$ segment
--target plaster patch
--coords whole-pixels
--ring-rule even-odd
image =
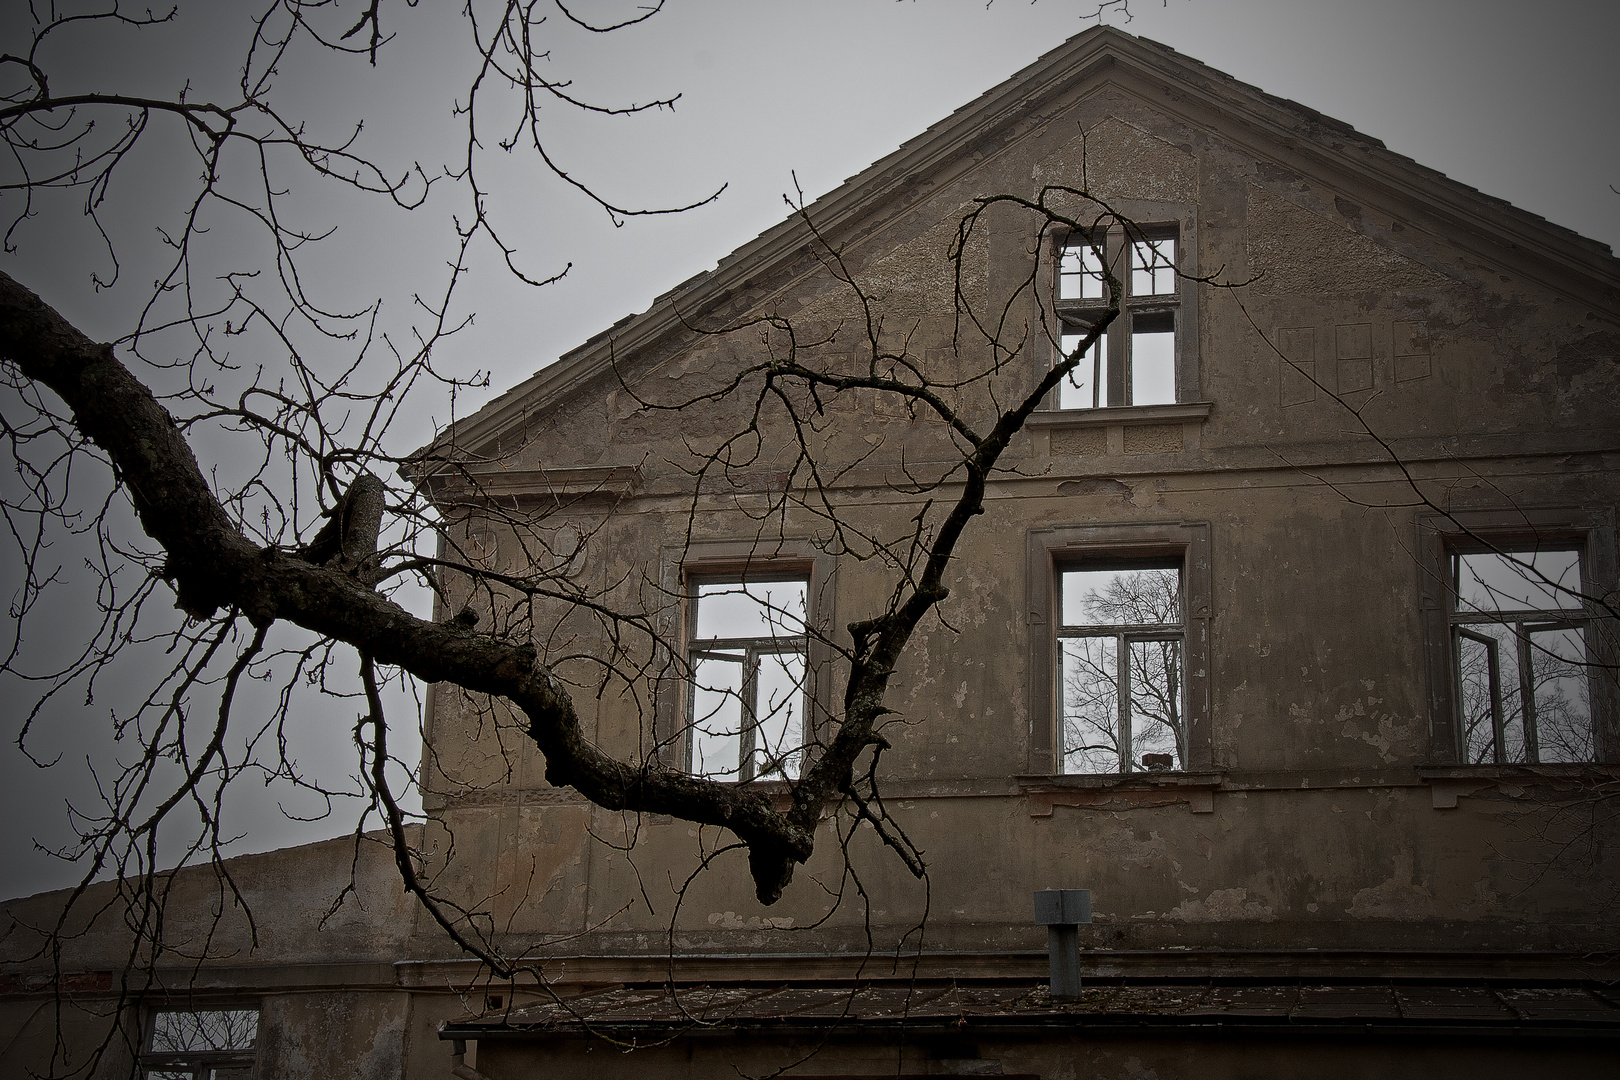
[[[1132,864],[1142,868],[1147,868],[1165,860],[1167,853],[1167,842],[1156,832],[1151,833],[1148,839],[1138,839],[1133,829],[1127,827],[1093,836],[1091,846],[1115,865]]]
[[[855,278],[886,318],[950,317],[955,311],[955,269],[948,255],[956,241],[960,216],[967,210],[966,204],[947,213],[943,221],[854,272]],[[962,256],[961,288],[964,297],[973,304],[984,302],[988,280],[989,247],[987,230],[980,229],[975,232]],[[795,317],[799,319],[845,316],[859,310],[854,294],[846,285],[830,286]]]
[[[1089,182],[1091,193],[1104,198],[1137,198],[1190,203],[1198,200],[1198,162],[1193,156],[1146,131],[1115,117],[1107,117],[1058,153],[1034,166],[1031,174],[1037,183],[1082,188]]]
[[[1432,917],[1435,913],[1433,898],[1428,887],[1415,884],[1413,871],[1414,859],[1411,849],[1401,849],[1394,857],[1394,876],[1378,885],[1358,891],[1346,911],[1352,918],[1391,919],[1409,921]]]
[[[1158,1074],[1156,1070],[1143,1064],[1139,1058],[1133,1056],[1128,1058],[1125,1063],[1125,1076],[1131,1080],[1158,1080]]]
[[[1415,724],[1399,724],[1392,714],[1375,712],[1372,708],[1383,702],[1381,698],[1369,696],[1364,700],[1359,700],[1340,707],[1334,719],[1342,724],[1341,737],[1366,742],[1377,750],[1386,764],[1393,763],[1400,755],[1400,748],[1413,742],[1416,736]],[[1368,730],[1360,720],[1376,720],[1377,730]]]
[[[1447,278],[1361,234],[1348,229],[1344,223],[1287,201],[1251,184],[1247,220],[1250,269],[1264,275],[1248,287],[1257,291],[1295,293],[1349,292],[1375,289],[1385,293],[1398,289],[1436,287],[1448,284]]]
[[[1160,917],[1165,920],[1191,922],[1258,921],[1265,922],[1276,921],[1277,917],[1271,907],[1249,899],[1245,888],[1215,890],[1202,900],[1189,898]]]
[[[795,923],[791,917],[776,917],[762,918],[758,916],[751,916],[746,919],[729,910],[724,912],[711,912],[707,919],[709,924],[723,929],[744,930],[779,929],[791,929]]]

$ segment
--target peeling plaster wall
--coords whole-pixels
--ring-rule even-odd
[[[1620,496],[1607,446],[1617,369],[1615,325],[1512,269],[1497,270],[1389,197],[1376,200],[1226,137],[1220,118],[1168,113],[1122,85],[1079,96],[1001,136],[970,162],[910,191],[903,213],[877,207],[842,239],[844,261],[871,289],[891,333],[934,370],[968,371],[969,352],[953,347],[949,250],[972,195],[1081,181],[1149,223],[1190,210],[1195,264],[1249,285],[1202,293],[1196,338],[1202,381],[1181,398],[1213,403],[1206,421],[1030,433],[1009,455],[1019,471],[993,484],[985,516],[962,542],[952,597],[903,660],[893,685],[889,796],[930,863],[927,940],[936,948],[1040,950],[1044,937],[1027,910],[1034,888],[1086,886],[1094,891],[1093,949],[1263,950],[1577,949],[1607,939],[1605,906],[1620,889],[1613,835],[1600,828],[1585,859],[1561,859],[1552,840],[1579,785],[1479,789],[1444,809],[1417,770],[1434,760],[1414,558],[1416,507],[1386,449],[1356,429],[1358,408],[1440,505],[1610,505]],[[1181,521],[1211,523],[1213,759],[1224,778],[1206,814],[1185,796],[1128,792],[1041,812],[1020,786],[1030,759],[1029,623],[1024,619],[1025,534],[1036,528]],[[830,823],[790,894],[768,911],[750,901],[743,858],[727,854],[687,884],[701,857],[725,842],[718,831],[585,809],[544,787],[530,752],[464,720],[441,757],[458,770],[438,813],[479,869],[467,872],[469,895],[487,891],[516,933],[584,933],[579,952],[856,952],[865,947],[867,912],[833,897],[856,891]],[[589,556],[599,581],[649,580],[651,559],[681,540],[753,536],[751,511],[792,466],[791,439],[767,419],[759,458],[689,516],[680,468],[683,440],[737,427],[738,403],[712,405],[699,415],[650,412],[607,387],[609,461],[641,464],[645,489],[618,507]],[[920,424],[867,398],[834,405],[809,437],[830,462],[850,467],[835,496],[853,522],[891,529],[917,512],[885,466],[947,459]],[[850,293],[822,266],[802,262],[786,277],[760,279],[734,313],[794,317],[825,354],[855,364],[862,348]],[[785,341],[755,334],[670,347],[621,368],[637,395],[662,401],[704,392]],[[921,916],[925,891],[860,828],[845,844],[883,942],[892,942]],[[967,295],[992,302],[1030,273],[1031,241],[1010,218],[965,259]],[[598,739],[619,754],[645,753],[651,733],[647,696],[595,697]],[[847,561],[837,575],[838,624],[876,610],[891,584],[875,567]],[[577,461],[578,452],[537,431],[524,461]],[[1001,399],[1039,372],[1016,365],[998,379]],[[580,846],[563,835],[588,819],[600,840]],[[814,535],[809,517],[782,526]]]

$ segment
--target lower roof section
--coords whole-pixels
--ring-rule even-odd
[[[1053,1000],[1044,981],[1006,980],[929,982],[892,980],[841,984],[713,984],[628,986],[451,1021],[439,1030],[442,1040],[544,1040],[595,1035],[621,1040],[840,1031],[852,1035],[901,1029],[917,1034],[935,1031],[956,1036],[1127,1033],[1151,1029],[1167,1034],[1226,1034],[1271,1032],[1279,1035],[1348,1034],[1449,1037],[1458,1035],[1620,1038],[1620,984],[1599,982],[1256,982],[1111,981],[1089,983],[1076,1000]]]

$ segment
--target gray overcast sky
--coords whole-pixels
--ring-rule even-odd
[[[554,18],[553,64],[584,96],[615,103],[681,93],[675,112],[587,121],[557,113],[553,147],[567,167],[617,202],[644,206],[689,201],[728,183],[718,203],[677,217],[633,220],[621,228],[551,178],[516,163],[490,162],[494,209],[509,222],[531,268],[548,273],[573,263],[564,281],[539,292],[516,285],[486,262],[475,267],[463,302],[477,313],[473,327],[449,346],[454,364],[493,371],[489,393],[456,408],[462,414],[699,271],[781,219],[794,173],[808,196],[818,196],[1090,24],[1079,16],[1096,6],[1079,0],[901,0],[674,0],[648,24],[602,38],[568,31]],[[1165,44],[1246,82],[1339,118],[1431,168],[1607,244],[1620,243],[1620,119],[1620,2],[1482,0],[1132,0],[1129,24],[1115,11],[1106,20]],[[371,145],[444,160],[431,141],[448,131],[451,82],[436,11],[401,12],[401,37],[375,72],[357,67],[290,80],[288,100],[310,114],[365,115]],[[342,202],[310,205],[311,222],[342,226],[319,271],[326,286],[383,296],[399,312],[443,264],[430,219],[356,213]],[[114,336],[129,323],[127,286],[102,295],[89,288],[78,235],[45,221],[18,235],[23,249],[0,264],[97,337]],[[232,57],[227,35],[254,5],[219,4],[205,30],[156,31],[140,54],[86,51],[80,78],[120,78],[171,94],[189,74],[200,87]],[[0,845],[0,894],[16,895],[69,880],[27,849],[30,834],[60,838],[61,793],[82,786],[82,774],[39,776],[12,756],[5,758],[0,813],[27,824]],[[344,820],[297,826],[279,817],[273,791],[242,805],[243,852],[342,832]],[[124,193],[118,207],[133,281],[163,207],[162,161],[153,161],[151,186]],[[343,778],[351,707],[315,723],[306,760],[332,760],[333,780]],[[423,399],[414,429],[401,432],[399,450],[423,442],[450,413],[444,400]],[[69,769],[103,720],[90,719],[43,745],[66,750]],[[581,0],[581,12],[627,8]]]
[[[717,206],[611,232],[586,212],[557,253],[575,261],[570,281],[479,329],[501,360],[497,384],[509,385],[732,250],[781,218],[792,169],[809,195],[820,195],[1085,26],[1076,14],[1093,6],[1076,1],[956,0],[673,3],[642,42],[624,43],[641,93],[682,91],[677,113],[634,122],[635,137],[614,146],[611,125],[592,125],[591,158],[623,165],[624,173],[595,173],[602,184],[653,199],[696,196],[725,181],[731,185]],[[1134,0],[1128,30],[1171,46],[1245,82],[1335,116],[1433,169],[1607,244],[1620,241],[1620,156],[1620,63],[1620,4],[1594,1],[1530,4],[1481,0]],[[607,58],[620,43],[598,43]]]

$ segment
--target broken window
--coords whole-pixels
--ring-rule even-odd
[[[1185,628],[1180,562],[1114,563],[1098,561],[1059,568],[1058,631],[1059,771],[1066,773],[1119,773],[1187,768],[1187,724],[1183,701]]]
[[[155,1013],[140,1064],[144,1080],[249,1080],[253,1076],[259,1016],[257,1009],[211,1009],[207,1010],[165,1010]]]
[[[1449,564],[1456,699],[1464,762],[1471,764],[1558,763],[1595,761],[1596,750],[1587,637],[1590,621],[1582,602],[1581,556],[1577,550],[1528,550],[1450,553]]]
[[[1092,237],[1072,237],[1061,252],[1057,280],[1056,312],[1061,324],[1059,345],[1064,357],[1071,356],[1106,309],[1109,289],[1103,266],[1108,266],[1125,289],[1120,314],[1058,387],[1057,408],[1070,409],[1174,403],[1177,399],[1177,329],[1180,281],[1177,271],[1177,237],[1174,229],[1161,227],[1128,237],[1123,229],[1117,227]]]
[[[799,776],[804,744],[807,697],[807,615],[808,575],[773,580],[693,578],[688,585],[688,655],[690,678],[684,746],[687,770],[696,775],[718,780],[793,779]]]

